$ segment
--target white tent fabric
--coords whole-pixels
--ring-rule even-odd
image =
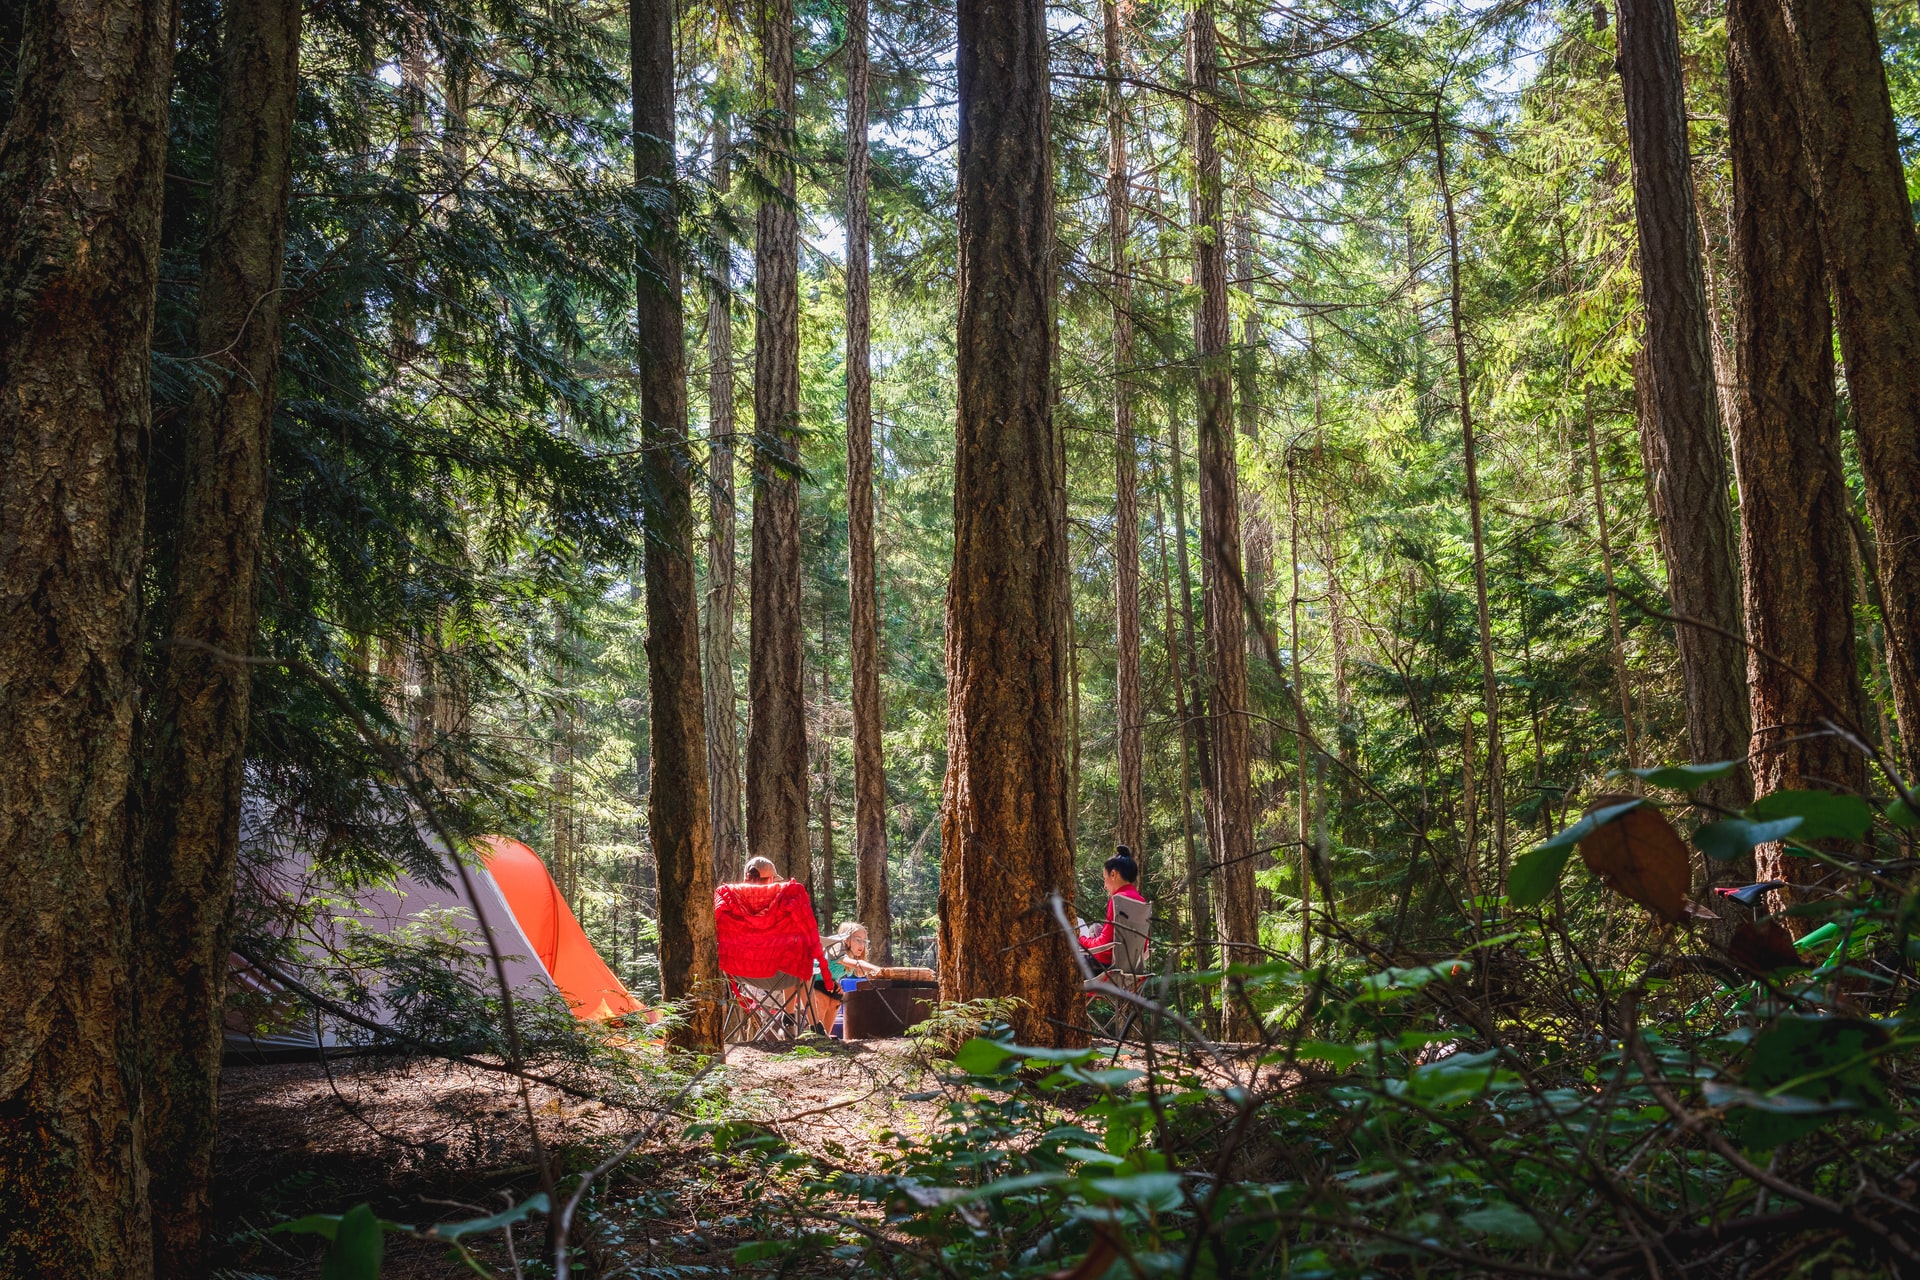
[[[559,993],[490,874],[482,866],[467,867],[475,897],[469,900],[460,874],[448,867],[449,888],[404,875],[390,884],[346,893],[320,879],[303,850],[280,846],[270,860],[249,862],[243,869],[235,892],[265,907],[285,938],[291,933],[298,949],[316,963],[339,948],[351,919],[354,928],[389,936],[431,913],[454,920],[464,930],[467,949],[486,959],[486,974],[492,982],[491,960],[479,920],[490,926],[516,999],[557,997]],[[290,997],[268,976],[235,954],[230,977],[236,986],[271,1001],[288,1015],[264,1031],[229,1013],[225,1046],[228,1057],[265,1058],[311,1054],[322,1048],[346,1047],[346,1043],[324,1016],[317,1031],[312,1009]],[[386,1023],[391,1012],[376,993],[373,1009],[360,1011],[372,1021]]]

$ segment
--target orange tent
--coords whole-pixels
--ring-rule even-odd
[[[477,843],[487,868],[538,958],[578,1018],[602,1020],[645,1009],[629,992],[594,949],[541,859],[526,844],[503,837],[486,837]]]

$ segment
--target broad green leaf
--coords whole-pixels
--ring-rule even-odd
[[[1362,978],[1359,984],[1359,998],[1375,1001],[1394,999],[1416,992],[1433,980],[1463,975],[1471,970],[1471,962],[1455,959],[1435,965],[1412,966],[1403,968],[1391,967]]]
[[[1166,1172],[1158,1172],[1116,1177],[1088,1178],[1085,1184],[1093,1193],[1113,1199],[1155,1204],[1159,1208],[1172,1208],[1180,1201],[1181,1174]]]
[[[1537,1244],[1545,1238],[1537,1219],[1510,1203],[1497,1203],[1459,1215],[1458,1222],[1467,1229],[1520,1244]]]
[[[1104,1165],[1110,1167],[1120,1164],[1125,1159],[1124,1154],[1117,1154],[1086,1146],[1076,1145],[1063,1148],[1059,1153],[1063,1158],[1078,1161],[1084,1164]]]
[[[1757,817],[1771,820],[1797,816],[1805,820],[1795,834],[1801,842],[1828,839],[1858,840],[1864,837],[1871,824],[1872,813],[1866,801],[1860,797],[1821,790],[1783,790],[1770,793],[1754,802],[1749,811]]]
[[[1665,788],[1690,792],[1707,783],[1727,776],[1742,764],[1741,760],[1730,760],[1708,764],[1680,764],[1628,770],[1634,775],[1654,785]]]
[[[778,1257],[791,1251],[794,1247],[795,1242],[791,1240],[763,1240],[749,1242],[735,1247],[733,1261],[736,1266],[744,1266]]]
[[[957,1068],[970,1075],[991,1075],[996,1073],[1004,1061],[1010,1056],[1011,1050],[1003,1043],[979,1037],[975,1037],[964,1043],[955,1054],[953,1060]]]
[[[267,1229],[269,1234],[285,1233],[318,1235],[328,1241],[334,1240],[343,1215],[333,1214],[313,1214],[275,1225]],[[386,1231],[409,1233],[414,1229],[406,1224],[380,1219],[379,1226]]]
[[[546,1213],[550,1207],[545,1193],[537,1193],[521,1203],[488,1217],[459,1222],[438,1224],[430,1229],[429,1234],[439,1239],[454,1240],[467,1235],[498,1230],[521,1221],[535,1213]]]
[[[1821,1115],[1859,1109],[1859,1104],[1843,1099],[1825,1101],[1788,1094],[1769,1094],[1742,1086],[1720,1081],[1707,1081],[1703,1090],[1707,1103],[1716,1108],[1746,1107],[1782,1115]]]
[[[341,1215],[332,1243],[321,1265],[320,1280],[378,1280],[384,1247],[382,1224],[374,1215],[369,1205],[361,1204]]]
[[[278,1224],[269,1229],[269,1233],[309,1234],[318,1235],[329,1241],[334,1239],[341,1215],[308,1215],[301,1218]]]
[[[1012,1176],[975,1188],[953,1189],[957,1194],[943,1198],[944,1204],[970,1204],[1007,1195],[1045,1187],[1056,1186],[1072,1180],[1068,1174],[1054,1172],[1040,1172]]]
[[[1070,1049],[1059,1049],[1012,1044],[1003,1047],[1013,1055],[1035,1061],[1053,1063],[1081,1063],[1086,1061],[1097,1052],[1094,1048]]]
[[[1512,907],[1521,908],[1534,906],[1551,896],[1573,851],[1573,845],[1569,843],[1556,847],[1542,845],[1516,859],[1509,870],[1507,899]]]
[[[1498,1073],[1499,1051],[1489,1050],[1475,1053],[1456,1053],[1414,1068],[1407,1079],[1406,1088],[1411,1095],[1421,1098],[1438,1107],[1456,1105],[1479,1097],[1495,1084]]]
[[[1337,1069],[1345,1068],[1371,1056],[1371,1046],[1358,1046],[1313,1040],[1301,1043],[1294,1056],[1300,1059],[1328,1062]]]
[[[1776,1102],[1766,1109],[1747,1101],[1733,1107],[1728,1121],[1745,1145],[1768,1150],[1821,1126],[1831,1114],[1850,1110],[1882,1115],[1888,1114],[1888,1091],[1877,1057],[1888,1038],[1884,1027],[1858,1018],[1786,1015],[1756,1037],[1739,1085]],[[1824,1109],[1808,1114],[1801,1105],[1811,1102]],[[1798,1102],[1780,1102],[1789,1096]]]
[[[1736,818],[1705,824],[1694,833],[1693,843],[1705,856],[1720,861],[1729,861],[1743,856],[1758,845],[1780,840],[1800,829],[1805,819],[1796,815],[1769,821],[1758,821]]]
[[[1905,830],[1920,829],[1920,814],[1916,814],[1913,808],[1903,799],[1896,799],[1887,807],[1886,816],[1895,827]]]
[[[1537,846],[1535,852],[1544,849],[1570,849],[1598,828],[1628,812],[1647,803],[1644,799],[1637,798],[1620,804],[1605,806],[1585,815],[1578,821]]]

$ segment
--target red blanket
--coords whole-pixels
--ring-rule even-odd
[[[833,986],[807,888],[796,881],[780,881],[767,884],[725,883],[716,887],[714,897],[720,969],[727,975],[753,983],[784,974],[804,982],[812,978],[815,964]]]

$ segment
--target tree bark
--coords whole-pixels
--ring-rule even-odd
[[[944,999],[1014,996],[1025,1002],[1013,1016],[1014,1031],[1026,1043],[1055,1044],[1084,1039],[1072,955],[1047,906],[1054,893],[1073,907],[1072,820],[1063,714],[1064,642],[1056,589],[1068,552],[1055,494],[1060,455],[1051,408],[1049,292],[1053,231],[1047,27],[1044,0],[960,0],[958,8],[958,160],[959,290],[954,560],[947,611],[948,757],[944,802],[939,954]]]
[[[1193,838],[1192,774],[1193,766],[1190,739],[1193,723],[1188,706],[1166,548],[1166,520],[1156,495],[1156,527],[1159,532],[1159,555],[1164,611],[1163,633],[1171,672],[1180,736],[1181,833],[1187,909],[1195,969],[1211,967],[1209,916],[1205,906],[1205,891]]]
[[[1312,963],[1312,905],[1316,880],[1312,839],[1312,805],[1308,782],[1310,737],[1301,664],[1302,637],[1300,625],[1301,577],[1300,516],[1297,480],[1298,450],[1289,447],[1287,462],[1287,490],[1289,521],[1289,553],[1291,566],[1290,623],[1290,673],[1297,753],[1297,816],[1296,827],[1299,843],[1299,876],[1302,967]],[[1317,419],[1319,405],[1316,393],[1315,404]],[[1314,348],[1310,342],[1310,359]]]
[[[1116,715],[1119,803],[1116,842],[1133,850],[1137,859],[1145,858],[1144,736],[1141,684],[1138,479],[1139,463],[1130,375],[1133,360],[1132,273],[1129,250],[1131,189],[1128,168],[1126,101],[1122,89],[1124,66],[1123,35],[1118,0],[1106,0],[1103,6],[1109,168],[1107,182],[1109,252],[1112,298],[1116,504],[1114,542],[1117,662],[1116,675]]]
[[[1781,0],[1800,119],[1838,315],[1839,332],[1872,530],[1891,685],[1908,779],[1920,771],[1920,254],[1872,6],[1865,0]]]
[[[1269,616],[1270,580],[1273,574],[1274,532],[1259,484],[1245,484],[1240,493],[1247,599],[1251,605],[1246,651],[1251,671],[1263,664],[1275,623]],[[1247,298],[1247,312],[1235,361],[1235,406],[1240,435],[1250,441],[1257,437],[1260,413],[1257,352],[1261,337],[1251,294],[1254,268],[1252,228],[1249,215],[1244,211],[1234,219],[1236,285]],[[1278,769],[1274,767],[1275,731],[1272,719],[1262,716],[1249,720],[1249,762],[1261,762],[1266,779],[1253,793],[1253,841],[1256,846],[1270,843],[1262,828],[1262,820],[1278,809],[1282,785]],[[1261,910],[1271,910],[1271,893],[1260,889],[1257,902]],[[1315,384],[1316,421],[1318,413],[1317,376]]]
[[[1820,735],[1821,720],[1857,721],[1860,702],[1854,653],[1847,492],[1840,467],[1827,270],[1817,234],[1815,205],[1792,102],[1786,30],[1773,0],[1733,0],[1728,13],[1730,81],[1729,127],[1734,189],[1734,252],[1739,288],[1736,317],[1740,393],[1734,455],[1742,490],[1742,540],[1752,724],[1751,760],[1756,793],[1807,786],[1856,791],[1864,786],[1864,761],[1838,737]],[[1757,851],[1758,875],[1801,884],[1819,870],[1810,859],[1784,856],[1776,844]]]
[[[154,306],[173,43],[173,6],[144,0],[27,0],[11,112],[0,138],[0,672],[0,973],[0,1269],[0,1273],[143,1278],[154,1264],[138,1107],[131,937],[138,889],[123,826],[131,774]]]
[[[1191,115],[1196,164],[1196,274],[1202,292],[1196,329],[1199,405],[1199,458],[1204,612],[1211,664],[1208,706],[1214,784],[1208,795],[1215,819],[1210,828],[1216,887],[1214,902],[1220,942],[1229,963],[1251,963],[1258,959],[1246,656],[1246,588],[1241,558],[1238,480],[1232,402],[1229,326],[1220,161],[1215,144],[1215,99],[1218,94],[1216,39],[1211,4],[1204,0],[1191,13],[1188,34],[1189,71],[1194,93]],[[1233,1040],[1251,1039],[1256,1031],[1243,1001],[1223,994],[1225,1036]]]
[[[739,880],[745,862],[733,659],[737,590],[735,476],[736,440],[730,239],[722,226],[716,251],[721,270],[708,299],[709,386],[709,520],[707,544],[708,585],[704,661],[704,681],[710,809],[716,881]],[[731,136],[729,111],[723,106],[716,115],[712,182],[719,198],[724,202],[730,189]]]
[[[891,964],[892,948],[888,874],[886,778],[882,739],[883,728],[874,518],[869,299],[868,0],[849,0],[847,42],[847,268],[846,283],[848,514],[850,618],[850,664],[854,759],[856,916],[868,928],[870,952],[876,963]]]
[[[1657,496],[1657,524],[1673,610],[1708,626],[1676,626],[1691,753],[1700,763],[1743,756],[1750,735],[1743,674],[1742,612],[1714,358],[1688,141],[1676,13],[1671,0],[1623,0],[1619,6],[1619,42],[1646,321],[1647,403],[1652,412],[1640,422]],[[1743,770],[1700,790],[1703,800],[1739,809],[1752,792]]]
[[[832,711],[828,669],[828,657],[830,650],[828,598],[822,593],[820,615],[819,710],[820,722],[814,745],[819,760],[821,853],[816,893],[813,898],[822,933],[832,932],[838,915],[837,876],[833,805],[834,800],[833,757],[829,727]]]
[[[798,221],[794,205],[795,172],[790,139],[795,104],[792,0],[760,0],[756,12],[761,59],[760,107],[767,136],[761,140],[773,193],[761,199],[756,218],[756,314],[754,384],[755,439],[750,611],[749,729],[747,749],[747,834],[750,854],[769,857],[783,876],[809,882],[808,771],[804,695],[799,459]]]
[[[1633,721],[1633,703],[1619,615],[1609,523],[1591,394],[1589,389],[1584,399],[1586,447],[1595,506],[1597,531],[1605,585],[1608,595],[1608,614],[1611,656],[1623,718],[1623,738],[1629,768],[1639,767],[1639,761]]]
[[[636,181],[659,188],[666,200],[660,223],[644,243],[636,293],[644,470],[645,571],[651,771],[647,813],[659,885],[658,927],[662,993],[669,1001],[692,1001],[689,1019],[671,1038],[678,1047],[708,1049],[721,1044],[721,1011],[713,901],[714,856],[711,837],[701,664],[702,652],[693,547],[695,540],[681,270],[675,202],[674,0],[631,0],[630,14]]]
[[[281,299],[302,15],[299,0],[235,0],[225,9],[219,113],[196,342],[203,363],[183,423],[186,479],[166,633],[144,736],[148,754],[140,837],[145,885],[144,938],[173,940],[142,955],[138,998],[143,1039],[143,1095],[157,1276],[182,1278],[204,1273],[234,880],[237,861],[252,668],[229,657],[253,652],[256,626],[256,576],[264,518],[281,336]]]
[[[1465,346],[1458,229],[1448,169],[1447,152],[1441,117],[1437,109],[1432,118],[1436,156],[1436,174],[1442,197],[1449,256],[1450,315],[1472,542],[1476,608],[1487,734],[1487,793],[1494,838],[1495,868],[1494,891],[1504,893],[1508,861],[1508,848],[1504,790],[1504,749],[1499,708],[1499,694],[1492,643],[1483,516],[1467,352]]]

